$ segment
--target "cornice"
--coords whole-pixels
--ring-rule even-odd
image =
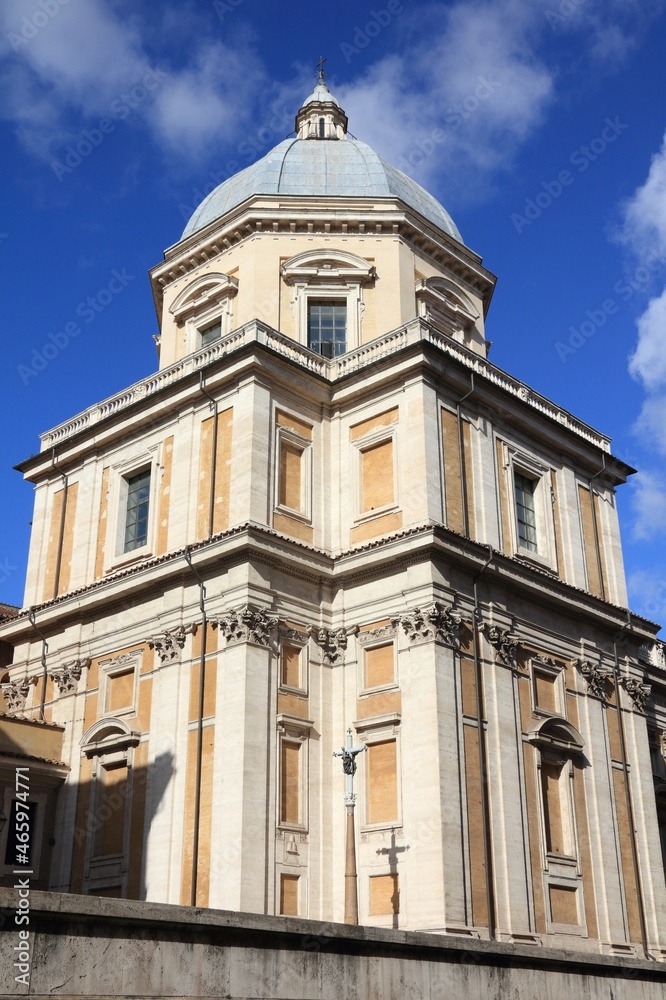
[[[473,541],[442,525],[420,524],[339,554],[327,553],[257,524],[245,523],[189,547],[199,572],[218,576],[231,563],[259,561],[275,569],[325,585],[338,586],[402,571],[405,565],[440,559],[473,574],[487,561],[488,546]],[[185,549],[180,549],[109,575],[104,579],[35,607],[34,611],[41,630],[48,634],[50,628],[60,630],[68,624],[97,615],[101,607],[108,611],[132,598],[137,601],[141,594],[162,593],[166,587],[193,578],[185,560]],[[520,590],[523,596],[549,605],[563,616],[583,617],[595,625],[615,632],[626,623],[627,611],[516,559],[495,551],[484,576],[508,590]],[[0,624],[0,640],[20,642],[35,634],[25,609],[13,620]],[[632,613],[631,620],[637,644],[652,641],[660,626]]]
[[[365,198],[361,197],[344,198],[344,216],[340,213],[341,201],[339,197],[313,197],[281,195],[254,195],[229,213],[166,250],[164,260],[149,271],[157,313],[161,313],[163,292],[166,287],[232,247],[252,238],[263,235],[292,237],[297,235],[347,238],[351,236],[379,238],[402,238],[421,253],[430,257],[436,265],[445,267],[481,295],[487,312],[497,277],[481,265],[481,257],[463,244],[437,229],[414,209],[406,206],[395,196]]]

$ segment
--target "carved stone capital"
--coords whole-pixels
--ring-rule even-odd
[[[161,633],[155,635],[148,640],[149,647],[155,649],[162,663],[168,663],[177,660],[179,655],[179,651],[183,649],[187,634],[194,634],[196,631],[196,624],[191,624],[186,626],[178,626],[174,628],[168,629]]]
[[[5,683],[0,686],[8,708],[10,712],[21,712],[24,710],[31,681],[26,677]]]
[[[249,605],[245,605],[239,608],[231,610],[217,620],[217,624],[228,645],[240,643],[252,643],[266,647],[270,645],[272,635],[277,626],[276,620],[268,615],[265,610],[254,608]]]
[[[575,659],[573,664],[585,679],[587,683],[587,691],[603,700],[607,700],[607,692],[608,684],[613,672],[587,660]]]
[[[509,629],[504,629],[496,625],[488,625],[484,623],[480,623],[478,627],[480,631],[484,634],[489,644],[494,648],[496,655],[496,659],[504,665],[513,669],[517,669],[517,653],[520,645],[517,637],[512,634]]]
[[[423,608],[415,608],[393,619],[393,625],[400,625],[411,642],[438,641],[458,649],[460,642],[459,634],[463,619],[461,615],[437,601]]]
[[[48,671],[48,675],[54,682],[57,685],[60,695],[71,693],[75,691],[79,680],[82,674],[83,669],[89,667],[91,662],[89,658],[83,658],[70,661],[64,664],[59,668]]]
[[[309,630],[310,635],[321,649],[323,653],[324,662],[330,665],[334,664],[344,658],[344,653],[348,644],[348,630],[343,627],[335,630],[311,627]],[[356,634],[357,629],[352,629],[350,634]]]
[[[630,696],[636,709],[641,713],[645,713],[647,700],[651,693],[652,687],[633,677],[621,677],[620,682]]]

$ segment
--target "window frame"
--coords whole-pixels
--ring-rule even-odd
[[[365,642],[361,636],[357,636],[360,652],[358,659],[359,665],[359,696],[363,700],[366,696],[399,689],[398,674],[398,648],[397,637],[394,633],[381,637],[375,637]],[[371,686],[367,684],[366,661],[368,651],[390,645],[393,651],[393,680],[387,683]]]
[[[376,277],[374,265],[364,258],[345,250],[328,248],[305,251],[282,263],[281,272],[284,283],[291,288],[291,306],[295,329],[295,339],[308,350],[308,304],[311,299],[336,299],[347,303],[346,343],[344,355],[362,345],[362,322],[364,307],[363,288],[373,286]]]
[[[354,464],[355,515],[353,519],[354,524],[361,524],[378,517],[401,510],[398,492],[398,469],[399,465],[397,423],[391,425],[383,426],[369,432],[364,436],[350,441],[356,452],[356,458]],[[367,511],[363,510],[363,453],[388,442],[392,442],[393,470],[393,501]]]
[[[151,556],[153,551],[157,518],[158,482],[158,473],[160,469],[158,459],[159,445],[155,444],[142,453],[121,461],[112,466],[108,490],[109,497],[104,572],[111,572],[124,565]],[[128,551],[124,551],[129,483],[130,478],[144,471],[150,471],[149,507],[146,540],[144,544]]]
[[[392,713],[387,715],[362,719],[353,722],[353,727],[360,742],[369,750],[370,746],[391,741],[395,741],[396,751],[396,817],[392,820],[383,820],[377,823],[368,822],[370,779],[370,756],[368,752],[363,754],[362,770],[363,780],[358,797],[360,801],[361,832],[403,830],[403,809],[402,798],[403,784],[401,776],[402,772],[401,741],[400,737],[401,713]]]
[[[307,833],[309,829],[309,798],[308,794],[309,782],[309,737],[313,722],[282,714],[278,714],[277,721],[276,769],[277,782],[275,807],[276,819],[276,830],[298,833]],[[282,748],[285,743],[299,745],[299,774],[298,778],[299,814],[297,822],[289,822],[282,818],[282,798],[283,786],[282,763]]]
[[[234,315],[234,299],[238,292],[238,280],[235,276],[219,272],[211,272],[189,282],[176,298],[169,310],[176,323],[183,331],[185,346],[185,354],[195,353],[212,346],[222,339],[233,329]],[[218,319],[220,323],[220,337],[206,345],[201,343],[201,333]]]
[[[328,296],[324,296],[321,300],[312,295],[308,295],[307,300],[306,323],[307,327],[306,331],[307,343],[308,349],[328,360],[333,361],[347,352],[348,326],[348,316],[349,308],[347,300],[343,297],[338,299]],[[345,323],[344,334],[345,332],[344,349],[339,353],[333,353],[330,357],[327,355],[311,346],[310,337],[310,332],[311,310],[316,305],[323,305],[328,303],[334,306],[340,306],[344,311]],[[329,342],[335,347],[336,343],[335,339]],[[335,321],[332,328],[335,334]],[[320,346],[323,342],[320,338],[319,342]]]
[[[506,479],[506,492],[509,510],[509,517],[510,545],[513,556],[556,574],[558,572],[553,505],[555,500],[552,490],[551,479],[552,467],[534,455],[513,447],[502,442],[504,453],[504,472]],[[531,480],[536,484],[534,493],[537,549],[536,553],[520,543],[516,494],[516,474]]]
[[[99,693],[100,717],[115,717],[136,715],[138,703],[138,690],[144,650],[140,648],[118,656],[104,658],[98,661],[99,679]],[[111,709],[109,703],[111,680],[130,670],[134,670],[132,700],[130,705],[126,707]]]
[[[312,525],[312,476],[313,454],[313,440],[306,438],[294,430],[281,425],[276,422],[276,436],[274,482],[274,512],[279,513],[300,521],[308,525]],[[287,444],[300,452],[301,466],[301,509],[293,509],[280,501],[280,469],[283,444]]]

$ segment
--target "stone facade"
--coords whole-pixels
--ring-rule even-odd
[[[41,452],[21,465],[36,497],[25,604],[34,609],[0,625],[0,639],[15,648],[3,685],[9,710],[55,723],[64,729],[62,760],[70,769],[58,799],[49,882],[51,890],[335,921],[344,913],[344,782],[336,752],[349,726],[367,750],[359,757],[357,819],[360,923],[622,957],[666,956],[666,892],[659,820],[666,705],[656,626],[628,612],[615,492],[632,470],[611,455],[609,439],[488,362],[484,323],[495,280],[476,254],[396,195],[331,196],[316,193],[255,195],[175,244],[150,274],[161,321],[160,371],[43,435]],[[345,312],[345,350],[328,357],[309,349],[308,323],[322,302]],[[298,114],[306,145],[308,115],[320,114],[316,100]],[[323,143],[346,143],[341,117]],[[48,640],[47,672],[42,667],[43,637]]]

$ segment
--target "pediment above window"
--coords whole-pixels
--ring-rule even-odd
[[[364,259],[347,251],[339,250],[314,250],[299,254],[284,263],[281,269],[283,277],[287,284],[300,283],[319,283],[328,281],[340,283],[351,282],[369,284],[375,280],[376,276],[375,268]]]
[[[130,747],[136,746],[140,741],[140,733],[133,730],[119,717],[106,717],[93,724],[82,737],[80,744],[87,757],[99,756],[125,750]]]
[[[474,309],[472,305],[453,283],[440,276],[417,280],[416,288],[417,313],[434,326],[451,335],[457,332],[471,329],[479,318],[479,314]]]
[[[236,295],[238,290],[238,281],[236,277],[220,273],[212,273],[200,277],[187,286],[174,301],[169,310],[177,322],[181,322],[200,312],[205,311],[218,304]]]
[[[528,731],[528,741],[542,750],[551,750],[570,755],[583,753],[584,742],[581,736],[574,726],[565,719],[557,717],[544,719],[539,719],[532,724]]]

